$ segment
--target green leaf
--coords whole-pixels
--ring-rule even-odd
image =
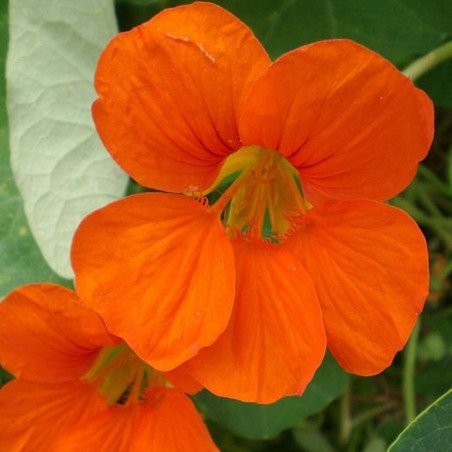
[[[414,420],[400,435],[387,451],[389,452],[409,452],[432,451],[450,451],[452,443],[452,389],[451,389],[431,405]]]
[[[22,201],[14,183],[9,163],[7,119],[5,100],[5,81],[4,76],[5,62],[8,39],[8,24],[7,17],[8,1],[0,2],[0,71],[1,75],[0,84],[0,297],[4,296],[12,289],[20,285],[31,282],[46,281],[58,282],[68,284],[51,271],[45,262],[35,242],[30,233],[23,210]]]
[[[126,31],[144,22],[157,13],[171,4],[170,0],[115,0],[115,7],[117,15],[119,27],[121,31]]]
[[[166,0],[114,0],[119,4],[124,3],[128,3],[135,4],[141,6],[155,5],[159,5],[162,9],[168,5],[168,1]]]
[[[363,452],[385,452],[386,450],[386,443],[383,438],[375,437],[370,440],[370,441],[366,446]]]
[[[68,278],[73,277],[68,254],[74,230],[85,215],[122,195],[126,189],[127,179],[103,148],[95,131],[91,115],[91,104],[94,98],[93,75],[98,57],[105,44],[116,32],[114,12],[111,0],[47,0],[44,8],[40,0],[10,0],[10,42],[7,66],[8,106],[10,129],[11,162],[15,179],[23,198],[26,215],[33,234],[47,262],[60,275]]]
[[[401,67],[405,66],[414,59],[429,52],[452,37],[452,2],[448,0],[436,0],[432,2],[417,0],[381,0],[377,2],[373,0],[283,0],[279,1],[269,0],[213,0],[218,4],[231,11],[251,27],[273,58],[299,46],[323,39],[340,38],[350,38],[376,51]],[[146,20],[165,7],[188,3],[184,0],[117,0],[117,7],[122,29],[128,29]],[[452,77],[452,62],[448,61],[429,72],[420,79],[417,84],[426,91],[438,106],[452,107],[452,92],[449,81]]]
[[[287,397],[275,403],[267,405],[240,402],[235,400],[217,397],[204,390],[195,397],[196,403],[208,418],[219,423],[233,432],[244,437],[252,439],[268,439],[277,435],[305,418],[322,410],[331,402],[342,394],[347,383],[347,376],[330,356],[327,356],[302,397],[295,396]]]
[[[419,0],[279,0],[213,0],[218,4],[231,11],[251,27],[273,58],[299,46],[323,39],[346,38],[354,40],[376,51],[402,68],[414,59],[429,52],[452,37],[452,2],[448,0],[437,0],[430,2]],[[123,29],[127,29],[144,21],[165,7],[188,3],[184,0],[117,0],[119,17]],[[452,107],[452,91],[449,86],[452,75],[452,62],[445,62],[422,77],[417,84],[426,91],[437,105]]]
[[[423,323],[423,329],[425,335],[419,346],[418,358],[420,362],[416,374],[415,382],[416,394],[420,395],[432,401],[449,389],[451,380],[450,375],[450,370],[452,367],[452,337],[450,333],[452,330],[452,313],[448,311],[439,311],[435,312],[430,312],[428,316],[424,316]]]
[[[447,178],[450,189],[450,193],[452,194],[452,142],[448,150],[448,154],[447,173]]]
[[[452,79],[452,60],[448,60],[439,65],[427,73],[419,79],[417,84],[428,93],[436,105],[446,107],[452,107],[452,91],[450,82]]]
[[[335,452],[335,450],[330,443],[325,435],[320,431],[314,428],[307,426],[302,426],[302,427],[293,429],[292,433],[295,441],[301,448],[305,452]]]
[[[361,43],[385,56],[395,63],[405,63],[414,56],[422,55],[437,46],[452,35],[452,3],[448,0],[438,0],[431,2],[416,0],[297,0],[283,0],[279,1],[269,0],[220,0],[215,2],[225,7],[242,19],[252,28],[272,56],[276,57],[287,51],[307,43],[322,39],[337,38],[349,38]],[[187,3],[183,0],[172,3]]]
[[[0,367],[0,387],[1,387],[10,381],[14,379],[14,376],[4,369]]]

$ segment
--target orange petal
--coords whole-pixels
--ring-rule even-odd
[[[209,435],[208,431],[190,399],[180,391],[163,387],[154,389],[148,393],[145,401],[140,404],[121,406],[115,407],[87,421],[76,429],[62,441],[64,452],[87,450],[101,452],[119,451],[140,452],[145,451],[186,452],[209,452],[218,450]]]
[[[259,145],[278,150],[298,169],[308,198],[314,203],[324,198],[342,199],[359,198],[382,200],[389,199],[404,189],[414,177],[418,162],[424,158],[432,141],[433,131],[433,107],[429,98],[389,62],[373,52],[351,41],[343,40],[330,40],[304,46],[281,57],[256,81],[245,104],[239,132],[245,145]]]
[[[181,365],[171,371],[165,373],[165,377],[170,381],[170,383],[187,394],[195,394],[199,392],[203,389],[202,385],[197,382],[193,376],[189,367],[185,364]]]
[[[16,289],[10,293],[0,305],[0,363],[17,377],[38,382],[57,382],[68,381],[80,378],[93,364],[101,347],[113,343],[113,338],[108,334],[100,317],[93,311],[83,305],[73,291],[51,284],[33,284]]]
[[[70,382],[45,384],[17,380],[9,383],[0,390],[0,451],[22,451],[45,452],[52,450],[62,450],[53,448],[58,440],[62,436],[78,422],[83,422],[106,408],[104,401],[96,394],[94,386],[79,382]]]
[[[320,309],[311,279],[299,261],[283,247],[262,242],[248,242],[238,238],[234,244],[236,254],[237,284],[235,304],[231,320],[224,334],[210,347],[203,350],[189,363],[195,376],[201,384],[217,395],[261,403],[270,403],[286,395],[301,394],[312,378],[324,355],[326,344]]]
[[[301,258],[313,280],[322,309],[329,347],[335,357],[346,370],[361,375],[372,375],[378,373],[391,364],[396,352],[402,349],[416,321],[417,315],[422,309],[428,290],[428,258],[425,240],[417,225],[405,212],[390,206],[367,200],[328,203],[314,208],[306,215],[304,224],[287,243]]]
[[[241,146],[237,130],[238,113],[253,81],[270,63],[268,55],[247,26],[219,6],[208,3],[197,3],[165,10],[146,23],[113,39],[101,56],[95,78],[96,89],[100,97],[93,106],[93,114],[97,129],[104,144],[119,164],[135,179],[143,185],[168,191],[201,191],[212,184],[225,158]]]
[[[187,196],[147,193],[128,197],[111,204],[93,213],[82,222],[74,237],[72,253],[72,261],[76,277],[76,286],[81,298],[102,316],[111,332],[124,339],[139,356],[153,367],[163,371],[170,370],[196,354],[201,348],[211,344],[224,330],[230,317],[234,294],[234,268],[232,247],[220,221],[209,208]]]

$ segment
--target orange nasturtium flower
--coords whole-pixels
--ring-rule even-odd
[[[123,338],[142,359],[161,371],[171,369],[186,361],[192,375],[215,394],[266,403],[286,395],[302,393],[321,362],[327,347],[345,370],[361,375],[375,375],[390,364],[396,352],[402,348],[423,306],[428,289],[428,263],[425,241],[416,224],[405,212],[382,203],[407,187],[430,146],[433,133],[432,102],[387,60],[350,40],[328,40],[301,47],[272,62],[249,28],[225,10],[210,3],[196,3],[163,11],[146,23],[113,39],[100,58],[94,83],[99,97],[93,105],[94,120],[101,139],[116,161],[141,185],[170,193],[146,193],[127,197],[98,210],[84,220],[75,235],[72,252],[77,289],[82,300],[101,315],[112,332]],[[210,193],[223,178],[236,172],[239,176],[212,206],[195,195]]]
[[[217,451],[202,420],[189,398],[179,389],[168,386],[164,375],[149,368],[122,342],[108,333],[102,320],[96,313],[85,306],[72,291],[51,284],[34,284],[14,290],[0,305],[0,363],[17,377],[0,390],[0,450],[5,451],[101,451],[123,450],[139,452],[144,450],[187,451]],[[194,390],[193,382],[176,369],[168,378],[181,383],[188,390]]]

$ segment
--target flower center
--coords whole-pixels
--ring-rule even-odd
[[[219,177],[222,180],[234,173],[240,172],[238,176],[215,203],[212,208],[220,214],[228,232],[231,236],[235,236],[238,232],[253,237],[262,237],[277,243],[291,227],[293,218],[298,217],[306,212],[310,207],[302,194],[296,169],[282,156],[275,151],[256,146],[247,146],[234,153],[227,159]]]
[[[136,402],[142,399],[142,395],[149,387],[159,385],[165,385],[166,381],[163,374],[154,370],[144,362],[125,344],[104,347],[100,352],[94,364],[88,372],[84,375],[83,379],[92,382],[97,385],[99,391],[105,398],[108,405],[121,404],[128,404]]]

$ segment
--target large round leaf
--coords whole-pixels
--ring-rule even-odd
[[[400,435],[387,451],[389,452],[410,452],[433,451],[450,451],[452,443],[452,389],[451,389],[431,405],[414,420]]]
[[[261,405],[253,403],[245,403],[230,399],[217,397],[206,391],[202,392],[195,397],[196,403],[209,419],[217,422],[237,434],[250,439],[266,439],[274,437],[284,430],[291,427],[303,419],[322,410],[331,402],[342,394],[347,383],[347,375],[328,354],[302,397],[294,396],[284,398],[275,403],[267,405]]]

